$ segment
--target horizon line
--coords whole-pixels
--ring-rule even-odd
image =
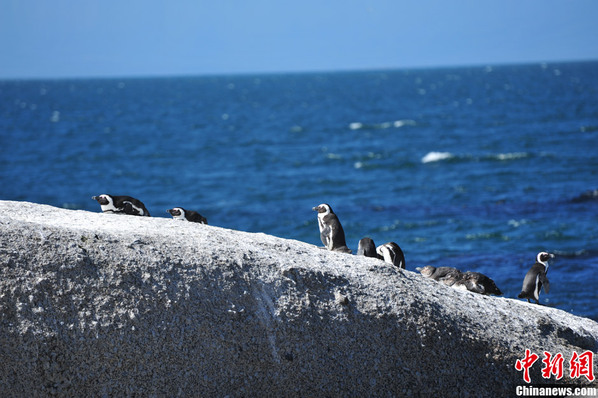
[[[583,59],[543,60],[533,61],[515,61],[476,63],[401,66],[350,68],[344,68],[330,69],[326,68],[277,70],[261,70],[237,72],[201,72],[195,73],[189,72],[123,74],[93,74],[46,76],[28,76],[0,77],[0,81],[29,81],[52,80],[80,80],[153,79],[186,78],[219,77],[244,77],[272,75],[330,74],[337,73],[377,73],[401,71],[408,71],[442,69],[473,68],[503,67],[510,66],[537,65],[584,63],[598,62],[598,58],[585,58]]]

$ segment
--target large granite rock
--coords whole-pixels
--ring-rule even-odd
[[[0,396],[240,396],[402,396],[406,395],[475,396],[514,396],[516,385],[523,385],[522,373],[514,369],[516,360],[523,358],[527,348],[541,356],[531,369],[532,382],[589,384],[585,377],[570,379],[567,373],[562,380],[545,380],[540,376],[542,352],[563,353],[566,365],[573,352],[598,349],[598,324],[591,320],[519,300],[482,296],[449,288],[409,271],[401,271],[378,260],[327,251],[297,241],[162,218],[150,218],[75,211],[22,202],[0,202]]]

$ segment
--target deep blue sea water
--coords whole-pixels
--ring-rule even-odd
[[[359,72],[162,78],[0,81],[0,199],[26,201],[100,212],[98,204],[90,196],[105,193],[130,195],[142,199],[153,216],[167,217],[165,210],[176,205],[201,212],[212,225],[273,235],[321,245],[313,206],[329,202],[343,223],[349,245],[354,251],[360,238],[369,236],[378,244],[394,240],[404,249],[408,269],[429,264],[482,272],[493,278],[506,297],[515,297],[538,251],[547,250],[558,254],[549,271],[551,293],[541,295],[541,303],[598,320],[598,195],[587,193],[598,189],[598,62]]]

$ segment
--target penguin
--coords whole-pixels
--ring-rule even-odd
[[[445,271],[447,272],[443,275],[438,277],[437,281],[438,281],[446,285],[446,286],[453,287],[456,283],[462,279],[463,274],[460,270],[450,267],[445,267],[450,269]]]
[[[422,267],[416,267],[416,271],[420,272],[421,275],[427,278],[432,278],[432,276],[434,273],[436,269],[436,267],[429,265]]]
[[[113,213],[133,215],[144,216],[150,216],[150,214],[143,203],[137,199],[127,196],[116,196],[105,194],[100,194],[102,195],[92,197],[92,199],[97,201],[100,205],[103,212],[106,213]]]
[[[197,212],[191,210],[187,210],[181,207],[176,207],[171,209],[166,210],[166,212],[172,215],[174,219],[184,220],[192,222],[195,222],[203,224],[208,224],[207,219]]]
[[[317,216],[321,239],[325,247],[329,250],[347,253],[351,253],[351,251],[346,244],[344,231],[340,222],[337,216],[328,204],[321,204],[311,209],[318,212]]]
[[[554,257],[554,254],[543,252],[537,254],[535,265],[534,263],[525,276],[523,282],[521,291],[518,296],[518,298],[525,298],[531,303],[530,299],[539,304],[539,295],[542,287],[546,293],[549,293],[550,286],[547,277],[547,273],[549,266],[548,261]]]
[[[452,287],[458,288],[465,289],[472,292],[487,295],[502,295],[502,293],[493,280],[485,275],[478,272],[467,271],[467,272],[461,274],[459,278],[455,282]]]
[[[394,265],[405,270],[406,266],[405,259],[403,252],[399,246],[399,245],[394,242],[389,242],[384,244],[377,247],[376,251],[379,256],[386,262]]]
[[[415,269],[420,272],[423,276],[437,281],[445,277],[450,274],[451,275],[458,275],[459,271],[453,267],[436,267],[429,265],[423,267],[419,267]]]
[[[365,237],[360,240],[358,244],[358,248],[357,255],[362,255],[367,257],[371,257],[380,259],[380,257],[377,253],[376,251],[376,247],[373,240],[371,238]]]

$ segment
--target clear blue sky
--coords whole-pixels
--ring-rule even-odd
[[[470,65],[598,59],[598,0],[307,0],[295,1],[271,0],[21,0],[0,0],[0,78],[77,77],[216,74],[268,72],[341,70]]]

